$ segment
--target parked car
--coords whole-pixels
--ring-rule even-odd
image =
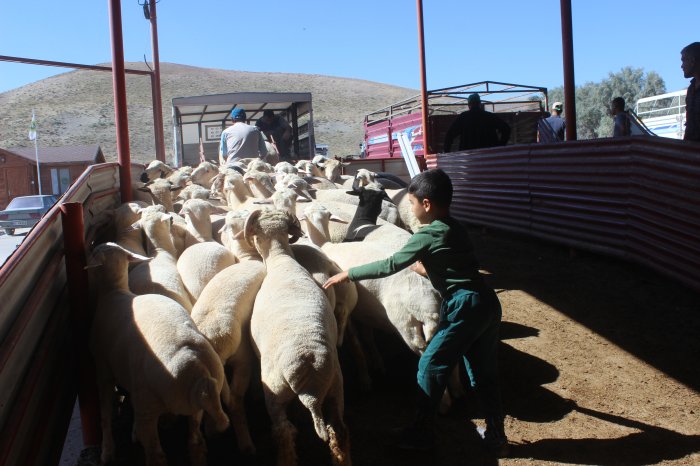
[[[40,219],[57,201],[57,197],[53,195],[33,195],[29,196],[22,196],[14,198],[8,205],[6,209],[0,212],[0,226],[7,235],[13,235],[16,228],[30,228],[37,224]]]

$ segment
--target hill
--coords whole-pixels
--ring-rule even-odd
[[[173,158],[173,136],[171,102],[174,97],[249,91],[268,92],[312,92],[316,142],[328,144],[332,155],[358,154],[363,133],[362,126],[364,114],[417,94],[416,90],[356,79],[317,75],[234,71],[204,68],[168,63],[161,63],[161,81],[166,154],[168,162]],[[0,94],[0,147],[6,148],[32,145],[26,137],[33,107],[37,116],[39,145],[53,146],[85,144],[100,144],[108,161],[116,161],[116,147],[112,82],[111,73],[81,70],[58,75]],[[127,75],[127,97],[131,155],[133,161],[146,162],[155,159],[150,80],[147,76]],[[144,63],[126,63],[126,68],[145,69]]]

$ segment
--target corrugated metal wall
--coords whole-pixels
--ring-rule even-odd
[[[700,291],[700,145],[662,138],[633,137],[548,144],[517,145],[470,152],[440,154],[427,160],[430,167],[435,164],[450,174],[455,187],[453,215],[467,222],[526,234],[579,248],[616,256],[649,266]]]
[[[27,235],[17,249],[0,268],[0,347],[0,465],[48,465],[57,463],[76,396],[77,384],[77,360],[74,349],[75,323],[71,321],[67,290],[60,202],[79,202],[83,204],[86,244],[90,243],[104,217],[102,212],[117,205],[119,200],[119,185],[118,164],[91,165],[58,202]],[[134,176],[140,175],[143,165],[131,168]]]

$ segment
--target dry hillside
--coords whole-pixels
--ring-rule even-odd
[[[355,79],[316,75],[277,73],[262,73],[201,68],[169,63],[161,63],[162,96],[166,151],[169,161],[173,154],[172,135],[171,102],[173,97],[248,91],[291,92],[311,92],[313,100],[316,142],[328,144],[333,155],[357,154],[362,140],[362,122],[365,114],[416,94],[415,90]],[[73,71],[46,79],[0,94],[0,147],[6,148],[31,145],[26,136],[33,107],[37,116],[40,145],[54,146],[77,144],[100,144],[108,161],[117,159],[111,73],[91,71]],[[127,96],[129,116],[130,147],[133,160],[143,162],[154,159],[154,145],[150,80],[147,76],[127,75]],[[144,63],[126,63],[127,68],[145,69]]]

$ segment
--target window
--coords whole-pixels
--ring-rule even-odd
[[[52,194],[58,195],[63,194],[67,190],[71,183],[70,169],[66,168],[51,168],[52,190]]]

